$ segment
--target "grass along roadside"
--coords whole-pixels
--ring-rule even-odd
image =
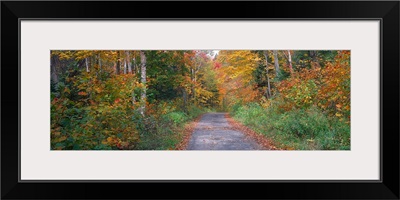
[[[266,138],[265,135],[258,133],[248,127],[237,121],[232,118],[228,112],[226,115],[225,113],[225,117],[230,125],[231,125],[233,129],[241,132],[246,134],[246,136],[251,138],[258,142],[263,148],[263,150],[279,150],[273,143],[271,140]]]
[[[188,113],[181,111],[174,111],[166,113],[162,115],[157,119],[153,119],[150,123],[146,124],[146,127],[152,127],[146,131],[141,136],[140,142],[137,145],[137,150],[173,150],[178,148],[178,146],[182,146],[182,141],[187,132],[193,124],[193,120],[195,121],[204,113],[209,110],[197,108],[193,106]]]
[[[350,150],[350,125],[345,122],[329,117],[320,110],[318,108],[312,107],[301,109],[295,109],[290,111],[282,112],[276,108],[272,107],[265,109],[256,103],[240,106],[233,110],[232,113],[232,117],[257,132],[272,140],[277,148],[285,150]]]

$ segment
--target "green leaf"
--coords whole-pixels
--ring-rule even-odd
[[[81,148],[78,144],[74,144],[73,149],[74,150],[80,150]]]

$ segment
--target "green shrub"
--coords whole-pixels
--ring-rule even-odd
[[[173,112],[171,112],[163,116],[163,119],[168,123],[172,123],[176,125],[179,125],[186,121],[188,119],[187,115],[183,112],[177,111]]]
[[[334,149],[338,150],[345,149],[350,149],[350,125],[335,118],[330,117],[326,114],[316,107],[312,107],[299,109],[294,109],[289,111],[283,112],[276,106],[272,106],[265,109],[258,104],[254,103],[252,103],[239,107],[232,114],[235,118],[256,131],[273,140],[279,148],[296,149],[303,149],[307,150],[317,149],[330,150]]]
[[[207,112],[207,108],[200,108],[194,105],[190,106],[189,106],[188,110],[188,114],[187,112],[189,119],[193,119],[200,115],[201,114],[205,112]]]
[[[189,121],[195,118],[207,110],[193,105],[187,107],[188,114],[181,110],[171,105],[171,103],[159,102],[157,107],[152,116],[148,116],[147,118],[154,123],[156,128],[151,130],[147,129],[143,129],[140,139],[139,143],[137,144],[136,149],[143,150],[160,150],[173,149],[181,141],[182,133],[184,129],[184,124]],[[147,122],[139,123],[137,124],[143,124],[140,126],[146,126]],[[136,119],[137,122],[139,119]]]

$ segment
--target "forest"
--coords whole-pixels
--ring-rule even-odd
[[[50,55],[51,119],[50,136],[51,150],[185,150],[180,147],[185,140],[190,140],[190,133],[194,130],[188,125],[200,121],[205,113],[227,113],[234,120],[266,139],[278,150],[350,150],[350,50],[344,50],[51,50]]]

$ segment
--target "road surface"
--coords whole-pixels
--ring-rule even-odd
[[[208,113],[204,114],[198,123],[192,134],[188,145],[187,150],[260,150],[263,148],[258,143],[241,132],[233,129],[234,128],[230,125],[225,117],[225,113]]]

